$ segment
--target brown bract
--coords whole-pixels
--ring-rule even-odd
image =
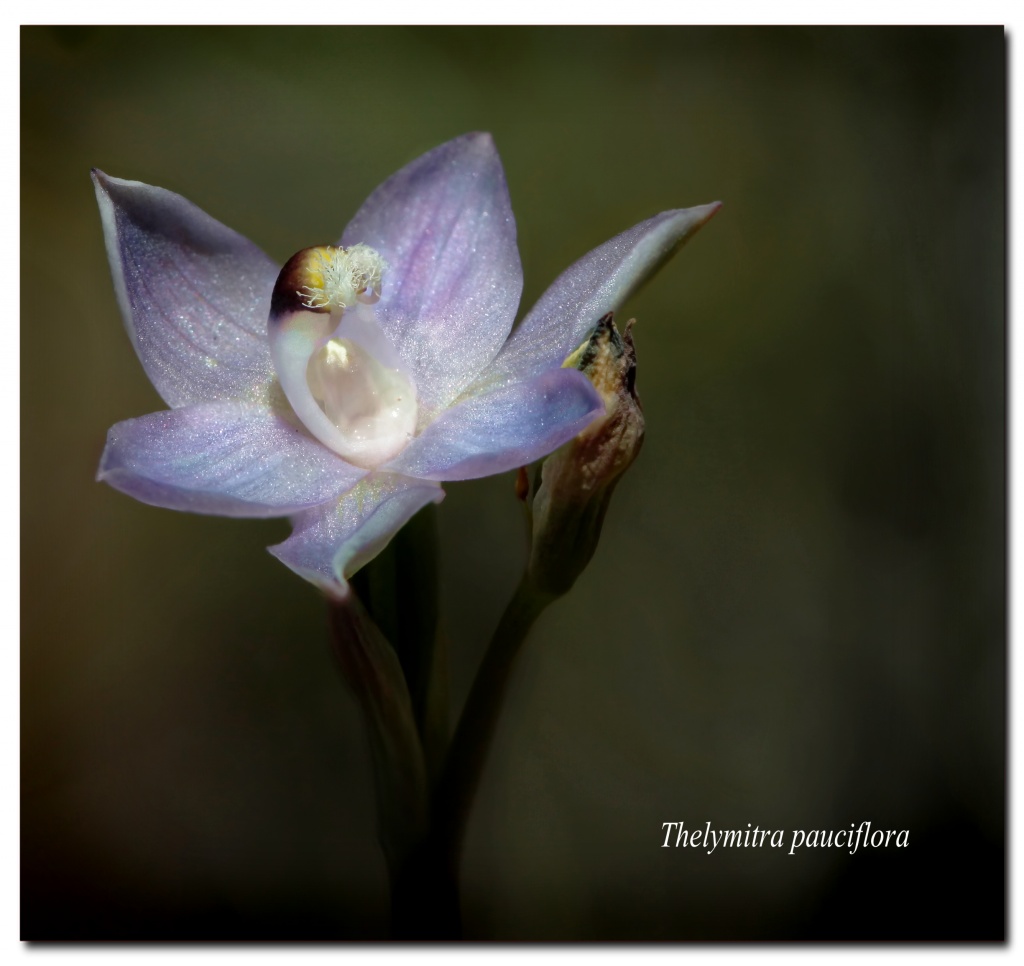
[[[644,418],[636,387],[636,353],[631,331],[635,320],[630,320],[621,336],[618,331],[611,312],[601,319],[588,339],[566,359],[565,366],[579,369],[587,375],[604,400],[606,412],[543,462],[532,506],[532,542],[529,572],[537,587],[555,594],[566,593],[586,566],[597,547],[603,521],[615,485],[638,455],[644,436]]]

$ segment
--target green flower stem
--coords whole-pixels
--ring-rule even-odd
[[[448,751],[444,767],[432,800],[430,831],[418,847],[411,852],[392,887],[392,925],[395,938],[426,940],[454,940],[462,937],[458,881],[459,860],[469,815],[501,711],[514,661],[532,625],[543,610],[560,595],[540,592],[527,574],[521,580],[500,621],[477,674]]]
[[[329,606],[332,650],[343,675],[359,705],[369,745],[376,794],[378,834],[392,877],[427,834],[429,814],[429,787],[422,748],[402,668],[389,643],[365,610],[355,594],[351,593],[344,602],[332,601]]]
[[[539,587],[529,568],[521,579],[498,624],[476,676],[447,752],[432,797],[422,748],[438,747],[440,737],[430,694],[439,681],[435,615],[428,606],[415,608],[429,617],[403,629],[391,616],[391,631],[403,644],[393,649],[353,593],[349,603],[331,606],[334,649],[359,701],[369,737],[374,771],[379,825],[391,882],[393,939],[453,941],[462,938],[458,870],[466,827],[501,713],[514,662],[535,620],[561,593]],[[386,556],[360,587],[374,613],[395,614],[395,585],[401,583],[402,555]],[[414,663],[411,646],[417,637],[433,668]],[[425,533],[416,538],[423,548]],[[425,803],[429,796],[429,820]]]
[[[523,576],[498,625],[476,676],[451,743],[442,777],[434,795],[433,824],[443,839],[452,862],[457,865],[466,825],[502,709],[514,662],[529,631],[540,614],[558,595],[539,591],[527,572]]]
[[[395,894],[395,914],[402,915],[407,926],[412,926],[413,938],[452,939],[462,937],[458,882],[459,860],[470,812],[497,726],[514,661],[532,625],[543,610],[558,596],[539,591],[525,573],[498,625],[473,684],[446,756],[444,768],[433,797],[431,831],[420,849],[411,857],[400,891]]]
[[[447,696],[447,643],[440,628],[437,518],[436,507],[428,504],[403,527],[383,552],[353,577],[352,586],[398,657],[407,683],[416,727],[421,737],[429,775],[433,784],[439,774],[448,739]]]

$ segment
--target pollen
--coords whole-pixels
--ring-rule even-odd
[[[373,304],[380,298],[383,275],[387,268],[386,262],[377,251],[364,244],[358,244],[346,249],[339,246],[321,246],[307,249],[301,269],[300,280],[304,283],[296,292],[303,306],[310,309],[342,312],[356,303]]]

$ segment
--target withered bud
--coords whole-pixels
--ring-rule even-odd
[[[638,454],[644,438],[644,418],[636,387],[636,355],[631,331],[635,320],[630,319],[620,337],[611,312],[602,317],[589,337],[567,358],[563,366],[576,368],[586,374],[605,401],[605,413],[543,462],[532,506],[532,541],[529,574],[538,589],[557,595],[567,592],[593,556],[614,487]]]

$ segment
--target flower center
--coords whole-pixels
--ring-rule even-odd
[[[352,464],[370,469],[396,456],[414,435],[417,416],[416,389],[402,369],[397,354],[377,323],[371,306],[379,300],[386,264],[378,252],[362,244],[350,247],[322,246],[303,250],[292,257],[279,274],[273,295],[268,329],[271,351],[281,386],[295,412],[315,437]]]
[[[349,443],[348,452],[341,454],[358,465],[370,467],[397,455],[414,433],[417,414],[415,390],[401,371],[383,365],[359,344],[347,338],[333,338],[308,361],[307,381],[313,396],[329,419]]]

